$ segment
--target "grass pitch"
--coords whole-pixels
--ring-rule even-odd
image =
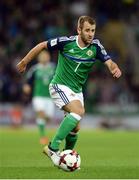
[[[39,137],[37,129],[21,129],[15,130],[8,128],[0,128],[0,178],[11,179],[11,178],[18,179],[24,178],[31,179],[91,179],[103,179],[101,178],[110,179],[125,179],[135,179],[139,178],[139,132],[113,131],[105,131],[97,130],[99,131],[89,130],[81,130],[76,148],[80,155],[82,160],[81,165],[81,170],[73,172],[65,172],[53,166],[51,162],[42,152],[43,147],[38,143]],[[55,131],[56,130],[49,130],[47,135],[51,138]]]

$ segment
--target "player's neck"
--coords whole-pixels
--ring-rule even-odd
[[[79,47],[84,48],[88,46],[88,45],[83,42],[79,34],[77,37],[77,42],[79,46]]]

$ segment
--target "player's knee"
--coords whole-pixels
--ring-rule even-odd
[[[83,117],[85,113],[85,109],[83,108],[79,108],[81,109],[77,109],[75,113],[76,113],[80,116]]]
[[[44,120],[45,116],[45,112],[43,111],[39,111],[38,110],[37,115],[39,118],[43,118]]]

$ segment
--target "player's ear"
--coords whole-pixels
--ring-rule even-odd
[[[81,28],[77,27],[77,32],[80,36],[81,32]]]

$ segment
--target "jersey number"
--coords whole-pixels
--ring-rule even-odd
[[[77,70],[79,67],[81,63],[82,62],[79,62],[76,67],[74,71],[75,72],[77,72]]]

